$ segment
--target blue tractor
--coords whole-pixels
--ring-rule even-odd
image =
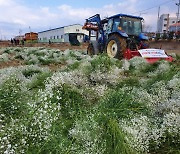
[[[119,14],[106,18],[102,20],[101,19],[99,14],[97,14],[87,19],[83,27],[83,29],[85,29],[89,31],[89,40],[91,40],[88,47],[87,52],[90,56],[91,55],[97,54],[105,52],[107,53],[109,57],[120,59],[125,58],[129,59],[135,56],[139,56],[140,55],[138,51],[139,49],[143,49],[148,48],[148,37],[144,34],[142,32],[142,24],[143,18],[140,17],[123,14]]]

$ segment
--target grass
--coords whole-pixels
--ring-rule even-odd
[[[66,70],[66,71],[70,71],[75,70],[79,68],[81,63],[80,62],[76,62],[73,64],[69,65],[67,69]]]
[[[179,114],[179,89],[177,84],[180,80],[179,71],[179,61],[177,56],[175,63],[171,64],[163,62],[159,62],[152,65],[144,65],[142,68],[140,65],[143,60],[138,58],[132,64],[128,61],[130,68],[129,70],[123,70],[123,61],[118,61],[110,58],[105,55],[101,55],[90,58],[88,57],[82,58],[80,53],[67,52],[64,57],[59,55],[60,63],[62,62],[66,67],[53,72],[48,69],[44,69],[36,65],[5,69],[0,70],[0,147],[0,153],[56,153],[70,153],[74,154],[85,153],[112,154],[161,153],[179,153],[179,126],[178,122]],[[106,81],[102,81],[104,76],[107,78],[112,76],[117,80],[114,84],[110,84]],[[78,61],[72,64],[67,64],[66,62],[73,59]],[[40,50],[46,49],[31,49],[31,54]],[[121,73],[112,73],[115,67],[117,71],[121,70]],[[94,74],[93,83],[91,85],[90,77]],[[18,47],[15,52],[23,52]],[[66,73],[67,82],[66,83],[63,74]],[[52,60],[46,63],[51,64]],[[40,61],[39,65],[45,64],[41,62]],[[5,50],[6,53],[11,52]],[[53,54],[50,54],[51,59]],[[71,80],[76,79],[76,81]]]
[[[178,70],[179,69],[175,67],[174,69],[174,66],[172,66],[171,69],[165,72],[156,74],[155,76],[151,77],[151,79],[147,82],[145,86],[147,89],[150,88],[153,83],[157,82],[162,81],[166,83],[173,78],[173,76],[177,74]]]
[[[106,55],[102,55],[97,57],[91,61],[91,67],[86,69],[89,69],[90,72],[95,72],[93,71],[100,70],[102,72],[104,72],[109,71],[112,67],[112,66],[116,65],[117,66],[121,66],[121,62],[119,61],[115,61],[115,59],[112,59],[108,57]]]
[[[101,104],[102,108],[102,112],[109,114],[110,117],[113,118],[121,119],[128,118],[136,114],[146,114],[148,113],[148,109],[146,105],[143,102],[141,103],[137,101],[137,102],[132,99],[131,93],[130,91],[132,90],[128,89],[127,91],[123,91],[120,89],[115,91],[113,90],[109,92],[109,95],[105,98],[103,100]]]
[[[17,77],[14,76],[12,76],[4,82],[1,86],[0,91],[0,114],[6,115],[5,116],[7,120],[6,123],[8,120],[9,122],[12,117],[15,118],[21,116],[23,116],[27,110],[25,109],[27,108],[26,103],[27,98],[23,91],[22,91],[20,83],[21,81],[15,78]]]
[[[27,69],[29,70],[25,70],[21,73],[27,78],[28,77],[34,76],[32,75],[36,74],[40,73],[40,70]]]
[[[108,120],[105,126],[104,125],[105,129],[104,138],[106,142],[106,151],[105,153],[109,154],[113,153],[114,154],[120,154],[120,153],[124,154],[128,154],[132,153],[130,154],[136,153],[128,144],[125,138],[126,136],[126,135],[123,131],[119,126],[118,122],[115,120],[109,119],[109,122]]]
[[[36,78],[36,79],[31,82],[28,86],[28,87],[31,91],[32,88],[34,90],[35,89],[39,90],[37,89],[45,89],[45,82],[48,77],[51,77],[52,73],[50,72],[43,72],[41,73],[37,71],[37,72],[34,73],[39,73]]]

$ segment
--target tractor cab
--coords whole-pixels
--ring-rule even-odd
[[[118,15],[107,18],[109,19],[108,22],[107,28],[108,30],[106,31],[110,33],[115,32],[119,32],[120,34],[125,33],[127,34],[123,34],[124,37],[133,36],[139,36],[142,32],[142,22],[143,18],[139,17],[132,16],[128,16],[123,14],[118,14]]]
[[[106,32],[106,38],[109,38],[111,34],[115,34],[115,33],[127,39],[127,43],[129,47],[131,50],[136,49],[136,47],[137,45],[142,47],[142,45],[141,44],[146,42],[147,43],[148,38],[142,31],[142,24],[143,18],[135,16],[127,15],[123,14],[119,14],[108,18],[107,29],[105,30]],[[148,44],[146,47],[145,46],[142,48],[146,48],[148,47]]]
[[[143,33],[142,32],[142,24],[143,18],[140,17],[123,14],[118,14],[108,18],[107,21],[105,32],[105,37],[107,40],[108,41],[112,36],[113,35],[119,36],[121,38],[121,42],[123,42],[124,45],[121,44],[122,52],[123,52],[125,48],[124,46],[132,51],[136,51],[139,49],[144,49],[149,47],[148,42],[148,37]],[[113,47],[112,49],[114,49]]]

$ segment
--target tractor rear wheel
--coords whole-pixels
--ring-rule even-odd
[[[127,46],[127,44],[125,38],[123,38],[120,36],[116,34],[112,35],[111,35],[108,40],[106,44],[106,51],[109,57],[114,58],[121,59],[123,58],[123,54]]]
[[[91,56],[92,55],[97,55],[99,53],[98,42],[97,41],[93,41],[89,43],[87,50],[87,54]]]

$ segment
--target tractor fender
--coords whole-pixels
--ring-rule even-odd
[[[119,30],[116,32],[121,36],[127,38],[128,38],[128,34],[126,32]]]
[[[148,36],[143,33],[141,33],[140,35],[139,33],[138,39],[141,40],[148,40],[149,39]]]
[[[108,38],[112,35],[118,35],[124,38],[128,38],[128,37],[127,33],[123,32],[119,30],[119,31],[114,32],[109,34],[108,37]]]

